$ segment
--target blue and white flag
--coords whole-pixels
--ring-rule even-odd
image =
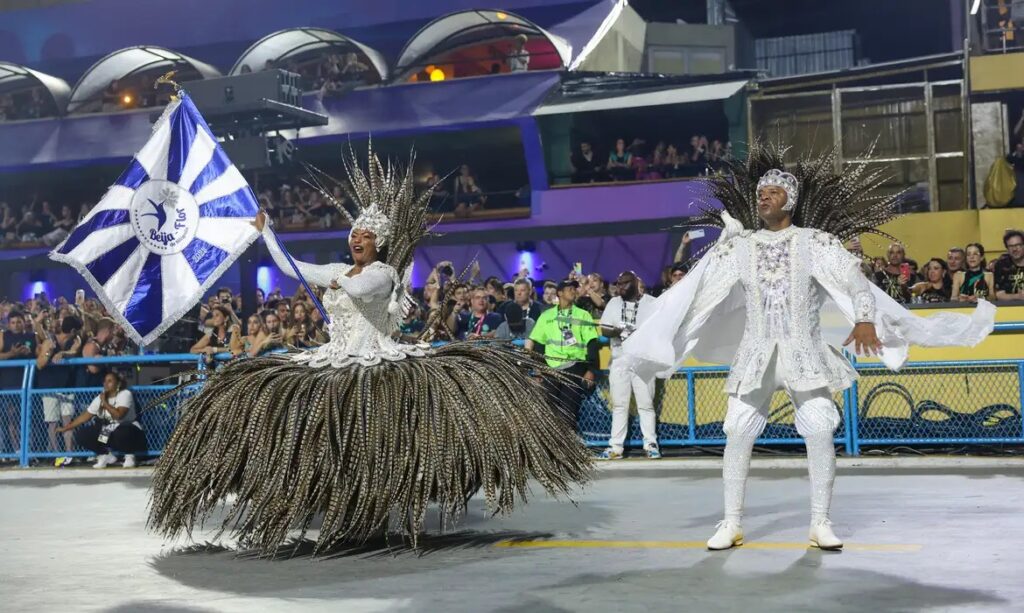
[[[105,306],[137,343],[148,345],[190,309],[258,235],[250,222],[260,208],[248,184],[226,155],[191,100],[183,91],[179,99],[169,104],[154,127],[152,136],[101,200],[49,257],[71,265],[84,276]]]

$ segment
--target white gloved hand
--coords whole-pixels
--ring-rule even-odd
[[[723,210],[721,214],[724,226],[717,242],[723,242],[744,232],[744,228],[741,223],[730,215],[727,211]]]

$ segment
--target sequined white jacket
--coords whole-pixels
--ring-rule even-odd
[[[338,368],[354,364],[369,366],[385,361],[396,361],[411,356],[426,355],[422,347],[398,343],[391,337],[397,330],[397,318],[390,308],[393,304],[393,291],[401,282],[395,269],[382,262],[373,262],[354,277],[346,276],[352,267],[343,263],[320,265],[294,260],[296,266],[308,283],[325,288],[323,304],[330,317],[328,329],[329,341],[323,345],[296,354],[293,358],[315,367],[330,366]],[[288,276],[297,278],[272,232],[265,227],[263,234],[264,240],[277,266]],[[336,290],[329,288],[334,280],[341,287]]]
[[[763,230],[734,237],[716,246],[708,255],[710,259],[699,290],[703,300],[693,316],[698,317],[705,304],[718,304],[738,283],[743,290],[746,316],[743,334],[734,358],[726,384],[726,393],[745,394],[759,388],[773,353],[778,352],[778,363],[790,388],[797,391],[826,387],[832,390],[846,389],[856,377],[856,373],[839,351],[827,344],[821,337],[820,317],[826,286],[836,287],[852,298],[855,309],[855,322],[874,322],[875,304],[868,281],[860,270],[860,264],[835,237],[820,231],[790,226],[778,232]]]
[[[883,347],[880,358],[889,369],[898,370],[907,360],[909,346],[974,346],[992,331],[996,307],[982,300],[971,315],[941,312],[924,318],[915,315],[872,284],[861,273],[858,260],[849,254],[837,238],[821,231],[790,226],[781,232],[748,231],[720,240],[684,278],[657,299],[647,320],[623,343],[624,357],[640,376],[668,376],[690,355],[700,361],[732,365],[725,391],[738,395],[758,387],[775,349],[788,384],[796,391],[824,387],[834,390],[845,389],[857,376],[839,350],[856,322],[872,321]]]

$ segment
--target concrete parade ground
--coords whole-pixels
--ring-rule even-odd
[[[418,552],[402,547],[400,539],[345,550],[314,560],[303,543],[287,558],[268,560],[239,555],[228,540],[210,543],[215,531],[194,534],[194,540],[168,543],[145,529],[150,469],[8,469],[0,472],[0,611],[149,611],[172,613],[227,611],[816,611],[1024,611],[1024,461],[1016,458],[841,458],[832,515],[837,534],[847,542],[844,552],[825,552],[807,547],[808,487],[803,458],[755,459],[748,487],[744,546],[727,552],[708,552],[704,546],[722,512],[718,460],[625,460],[601,467],[594,482],[567,502],[536,495],[527,506],[509,517],[490,518],[481,498],[473,500],[468,518],[441,534],[434,518]]]

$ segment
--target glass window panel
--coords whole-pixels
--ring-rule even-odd
[[[844,159],[862,158],[874,142],[876,156],[891,157],[928,154],[927,131],[927,118],[925,110],[923,85],[904,88],[860,91],[841,90],[842,146]]]
[[[808,153],[820,154],[833,147],[832,111],[831,94],[824,94],[819,96],[797,96],[786,98],[752,99],[751,104],[751,118],[753,133],[758,137],[765,140],[778,140],[791,145],[786,162],[795,162],[800,155]]]
[[[932,102],[933,122],[936,152],[940,153],[953,152],[962,152],[964,147],[964,139],[961,88],[959,84],[933,86]]]
[[[905,212],[924,212],[930,210],[930,202],[927,160],[906,160],[894,162],[849,162],[844,165],[844,171],[849,171],[859,165],[867,164],[870,170],[882,169],[884,175],[884,180],[876,192],[886,195],[905,192],[901,198],[900,211]]]
[[[943,211],[958,210],[963,210],[967,208],[967,201],[965,187],[965,176],[964,169],[966,162],[964,157],[955,157],[951,158],[937,158],[937,177],[938,205],[937,210]]]

